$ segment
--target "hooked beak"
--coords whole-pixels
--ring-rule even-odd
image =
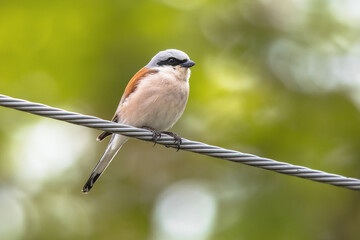
[[[195,65],[195,62],[191,61],[192,60],[188,60],[185,62],[180,64],[181,67],[190,68]]]

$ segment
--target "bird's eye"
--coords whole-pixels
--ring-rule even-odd
[[[169,57],[168,62],[171,64],[175,63],[175,58],[170,58]]]
[[[180,63],[179,60],[173,57],[168,57],[170,58],[165,59],[167,60],[159,61],[157,64],[160,66],[166,65],[175,66],[179,64]]]

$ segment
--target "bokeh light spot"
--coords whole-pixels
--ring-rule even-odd
[[[88,154],[89,149],[91,149],[90,144],[91,137],[88,130],[77,126],[72,126],[51,120],[44,119],[32,125],[27,126],[15,132],[10,152],[11,156],[15,162],[15,174],[16,178],[22,185],[26,185],[30,189],[36,189],[42,185],[40,184],[50,178],[54,177],[63,172],[79,160],[81,156]]]
[[[190,239],[195,239],[199,240],[206,239],[211,235],[217,209],[217,205],[215,197],[212,192],[208,190],[207,186],[197,181],[182,181],[171,186],[163,192],[156,203],[154,215],[155,221],[155,235],[154,239],[168,240],[173,239],[185,240]]]

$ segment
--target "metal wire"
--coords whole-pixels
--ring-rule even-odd
[[[254,155],[240,152],[189,140],[182,138],[182,143],[180,149],[227,160],[273,171],[284,174],[329,184],[354,190],[360,190],[360,180],[358,179],[345,177],[340,175],[332,174],[304,167],[276,161],[268,158],[264,158]],[[153,133],[147,130],[105,120],[95,117],[67,111],[41,104],[18,99],[3,95],[0,95],[0,106],[16,109],[45,117],[51,118],[87,127],[110,132],[117,133],[127,136],[147,141],[152,141],[152,137]],[[163,133],[157,143],[170,147],[177,148],[173,138]]]

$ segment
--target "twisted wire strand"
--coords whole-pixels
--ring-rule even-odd
[[[358,179],[345,177],[340,175],[327,173],[322,171],[312,169],[283,162],[279,162],[272,159],[260,157],[255,155],[244,153],[215,146],[182,138],[182,143],[179,149],[223,159],[256,167],[288,175],[302,178],[346,188],[354,190],[360,190],[360,180]],[[116,133],[146,141],[153,141],[153,133],[145,129],[138,128],[105,120],[92,116],[71,112],[41,104],[35,103],[20,99],[13,98],[5,95],[0,95],[0,106],[11,108],[22,111],[79,125],[100,130]],[[170,147],[177,148],[173,138],[165,134],[161,134],[161,138],[156,143]]]

